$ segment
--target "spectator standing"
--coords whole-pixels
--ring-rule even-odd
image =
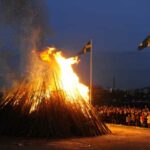
[[[150,111],[147,116],[147,125],[149,129],[150,127]]]
[[[144,121],[145,117],[143,113],[142,113],[140,117],[140,121],[141,127],[144,127]]]
[[[131,118],[129,113],[126,118],[127,125],[130,125]]]

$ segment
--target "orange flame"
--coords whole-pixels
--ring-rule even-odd
[[[89,105],[89,89],[86,85],[82,84],[79,80],[79,78],[72,68],[72,65],[76,64],[79,62],[78,57],[65,58],[60,51],[56,50],[56,48],[52,47],[50,47],[42,51],[33,51],[32,55],[32,62],[29,69],[29,73],[19,85],[20,86],[15,86],[6,96],[4,101],[3,104],[6,105],[9,103],[11,103],[15,106],[19,105],[23,103],[22,111],[28,109],[30,114],[36,110],[41,106],[40,104],[48,102],[57,101],[61,100],[64,102],[75,103],[82,107],[85,103]]]
[[[73,64],[77,64],[79,62],[78,57],[65,58],[60,51],[56,51],[56,48],[52,47],[49,47],[48,49],[41,52],[40,53],[39,55],[41,60],[49,63],[51,67],[55,68],[56,71],[57,69],[57,74],[55,74],[55,76],[56,80],[58,85],[59,83],[59,88],[65,92],[67,97],[70,99],[77,99],[81,96],[85,101],[88,101],[89,99],[89,94],[88,96],[89,91],[88,87],[81,83],[80,84],[79,78],[75,72],[74,71],[72,67]],[[49,85],[50,90],[50,92],[52,88],[53,89],[52,85]]]

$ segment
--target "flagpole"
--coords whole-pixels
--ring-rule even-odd
[[[92,80],[93,76],[92,78],[93,74],[93,48],[92,39],[91,41],[91,46],[92,44],[90,55],[90,104],[92,104],[92,86],[93,82]]]

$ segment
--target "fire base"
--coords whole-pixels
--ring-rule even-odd
[[[94,109],[90,104],[85,102],[81,104],[82,103],[68,102],[64,101],[62,98],[46,100],[43,100],[37,108],[33,112],[29,113],[30,109],[30,105],[25,104],[25,100],[21,99],[18,104],[14,106],[13,103],[14,99],[13,98],[6,104],[1,104],[0,109],[0,134],[7,135],[21,136],[30,137],[46,137],[51,138],[49,137],[56,138],[62,137],[81,136],[95,136],[110,133],[110,131],[105,124],[100,121],[95,110]]]

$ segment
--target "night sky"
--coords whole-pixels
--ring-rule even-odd
[[[42,9],[47,9],[47,23],[51,30],[49,34],[45,40],[45,43],[54,45],[62,50],[67,57],[76,55],[84,45],[87,42],[91,39],[93,40],[93,77],[94,85],[98,86],[107,87],[112,87],[112,81],[115,76],[116,80],[116,88],[122,88],[126,89],[133,88],[139,88],[143,87],[150,86],[150,48],[146,48],[144,51],[140,52],[137,49],[138,45],[146,36],[150,34],[150,1],[148,0],[79,0],[45,0],[47,4],[47,7]],[[83,56],[82,55],[80,65],[74,67],[79,74],[81,78],[81,81],[87,84],[89,83],[89,54],[87,54]],[[0,40],[5,38],[5,41],[9,42],[9,46],[5,44],[5,49],[11,45],[11,40],[15,32],[9,29],[10,28],[5,28],[5,33],[2,26],[0,32],[1,35]],[[4,47],[0,41],[0,48]]]
[[[57,0],[48,2],[51,25],[53,32],[51,40],[52,43],[63,49],[66,49],[65,52],[72,51],[73,54],[81,49],[81,48],[89,39],[93,39],[93,49],[94,57],[93,55],[94,63],[93,62],[94,70],[94,85],[100,85],[106,87],[112,87],[112,81],[114,76],[116,79],[116,88],[136,88],[141,87],[150,86],[150,48],[146,48],[145,50],[141,52],[137,51],[137,46],[146,36],[150,34],[150,12],[149,14],[150,6],[150,1],[148,0],[105,0],[77,0],[73,1],[67,0]],[[81,74],[82,78],[87,82],[88,76],[88,60],[89,54],[81,58],[82,73]]]

